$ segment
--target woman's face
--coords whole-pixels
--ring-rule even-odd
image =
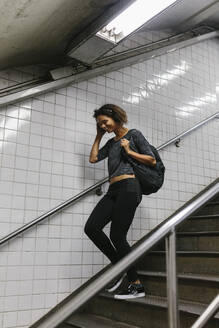
[[[103,129],[107,132],[110,133],[114,131],[114,130],[118,128],[118,123],[113,120],[112,118],[105,115],[99,115],[96,119],[98,126]]]

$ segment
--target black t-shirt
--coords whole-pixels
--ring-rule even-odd
[[[149,155],[155,158],[153,153],[147,140],[139,130],[135,129],[131,129],[123,137],[116,141],[112,138],[108,140],[104,146],[100,149],[97,156],[98,160],[96,161],[100,161],[108,157],[108,166],[109,178],[125,174],[134,174],[134,171],[131,165],[125,158],[122,154],[122,147],[120,143],[122,138],[125,138],[128,133],[131,137],[130,142],[130,149],[141,154]]]

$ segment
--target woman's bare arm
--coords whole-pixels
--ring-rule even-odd
[[[122,138],[121,141],[121,145],[124,149],[127,155],[131,156],[133,158],[138,161],[142,163],[147,164],[151,166],[155,166],[156,164],[156,159],[153,157],[149,155],[143,154],[141,154],[130,149],[130,143],[128,139]]]
[[[97,135],[93,144],[90,154],[89,161],[90,163],[94,163],[97,162],[97,158],[99,150],[99,146],[102,136],[99,136]]]
[[[102,137],[105,133],[106,131],[103,130],[99,128],[98,124],[96,127],[97,127],[97,133],[91,150],[89,160],[90,163],[94,163],[97,162],[97,158],[99,150],[99,145],[101,141]]]
[[[130,156],[138,161],[142,163],[147,164],[151,166],[155,166],[156,164],[156,159],[151,156],[143,154],[140,154],[131,150],[130,150],[126,153]]]

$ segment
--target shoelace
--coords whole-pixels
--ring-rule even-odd
[[[140,284],[131,284],[128,286],[128,290],[131,291],[134,289],[134,290],[138,290],[136,289],[142,285]]]
[[[132,284],[131,283],[128,287],[128,291],[132,292],[130,291],[134,290],[137,290],[137,288]]]

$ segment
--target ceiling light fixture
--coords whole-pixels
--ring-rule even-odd
[[[136,30],[152,18],[165,9],[177,1],[175,0],[157,0],[151,1],[141,0],[137,0],[120,14],[115,18],[108,24],[101,29],[96,35],[103,37],[112,42],[116,43],[120,41]]]
[[[92,65],[94,61],[102,56],[106,53],[110,51],[119,44],[119,42],[123,40],[141,27],[147,22],[154,18],[158,14],[169,8],[177,2],[177,0],[155,0],[151,1],[147,0],[135,0],[132,4],[110,21],[110,17],[106,21],[106,25],[101,28],[98,32],[92,35],[70,49],[67,54],[68,56],[88,65]],[[53,69],[53,75],[56,73]],[[59,71],[57,74],[59,78]],[[55,71],[60,70],[56,69]],[[66,74],[67,72],[63,72]]]

